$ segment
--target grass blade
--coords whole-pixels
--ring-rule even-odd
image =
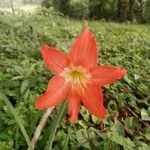
[[[33,150],[32,145],[30,141],[30,139],[27,133],[26,132],[24,127],[17,113],[12,105],[7,97],[1,92],[0,93],[0,100],[3,100],[6,104],[8,108],[9,108],[15,119],[18,125],[19,126],[22,133],[25,139],[27,144],[30,148],[32,150]]]
[[[57,115],[54,119],[52,123],[51,130],[49,137],[49,140],[47,145],[46,150],[51,150],[52,149],[52,145],[54,138],[54,136],[56,132],[58,126],[61,120],[63,115],[66,111],[66,102],[64,102],[60,107],[60,108]]]

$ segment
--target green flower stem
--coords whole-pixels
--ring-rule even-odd
[[[30,148],[30,150],[33,150],[33,147],[30,141],[30,139],[27,133],[26,132],[24,127],[16,111],[12,105],[7,97],[1,92],[0,93],[0,100],[3,100],[6,104],[8,108],[9,108],[15,119],[18,125],[19,126],[22,133],[25,139],[27,144]]]
[[[60,107],[60,108],[57,115],[54,119],[52,123],[51,130],[49,137],[49,140],[47,145],[46,150],[51,150],[52,149],[52,145],[56,131],[59,124],[61,120],[64,113],[66,113],[66,102],[64,102]]]

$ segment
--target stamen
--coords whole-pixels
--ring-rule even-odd
[[[91,76],[89,72],[84,68],[81,66],[74,66],[72,65],[69,67],[64,68],[64,71],[59,75],[65,78],[65,82],[70,82],[72,86],[73,89],[78,90],[82,90],[84,86],[88,83],[89,83]]]

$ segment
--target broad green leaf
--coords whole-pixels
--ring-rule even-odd
[[[115,123],[112,125],[111,130],[112,131],[108,131],[106,134],[111,141],[115,142],[115,143],[120,145],[124,147],[124,149],[129,150],[133,150],[135,146],[135,144],[127,137],[126,139],[123,126],[118,120],[115,120]]]
[[[112,130],[114,134],[121,136],[124,136],[125,135],[124,128],[120,121],[116,120],[115,121],[115,122],[111,128],[111,130]]]
[[[0,142],[0,150],[11,150],[13,148],[11,146],[4,142]]]
[[[125,150],[133,150],[135,146],[134,142],[133,142],[127,137],[126,139],[124,136],[120,136],[115,133],[111,132],[108,132],[107,135],[109,139],[117,144],[118,144],[124,147]]]
[[[138,150],[149,150],[150,149],[150,145],[148,145],[142,141],[137,140],[136,142],[135,140],[136,148]]]
[[[81,129],[76,132],[77,136],[78,143],[81,144],[82,147],[89,149],[91,149],[91,146],[89,142],[87,141],[91,139],[89,139],[88,131],[85,129]]]
[[[149,116],[147,111],[143,108],[141,111],[141,119],[146,121],[150,121],[150,116]]]
[[[138,130],[140,127],[140,123],[138,119],[134,117],[127,117],[125,120],[125,125],[126,127],[134,130]]]

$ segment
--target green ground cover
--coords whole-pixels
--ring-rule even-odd
[[[103,90],[105,94],[105,105],[108,112],[106,121],[103,123],[98,119],[88,113],[84,107],[81,108],[80,114],[77,123],[73,125],[68,121],[68,116],[65,116],[58,128],[53,145],[54,150],[64,149],[65,150],[71,149],[72,150],[80,149],[87,150],[93,149],[98,150],[123,150],[121,149],[130,150],[134,149],[139,150],[149,150],[150,148],[150,90],[150,59],[150,25],[123,24],[95,21],[89,21],[89,27],[96,37],[99,50],[99,64],[102,64],[118,66],[126,68],[128,75],[123,79],[110,86],[106,86]],[[55,12],[44,9],[42,9],[31,15],[12,16],[8,15],[0,14],[0,90],[9,100],[14,107],[20,118],[30,138],[34,132],[39,119],[41,116],[42,112],[34,108],[34,103],[36,98],[45,91],[49,79],[53,76],[43,64],[40,52],[40,46],[46,43],[67,52],[71,45],[82,29],[83,21],[70,19]],[[0,103],[0,150],[22,150],[27,149],[27,144],[9,108],[1,98]],[[37,145],[37,150],[42,150],[47,144],[50,128],[51,121],[55,116],[59,108],[56,108],[53,112],[41,137]]]

